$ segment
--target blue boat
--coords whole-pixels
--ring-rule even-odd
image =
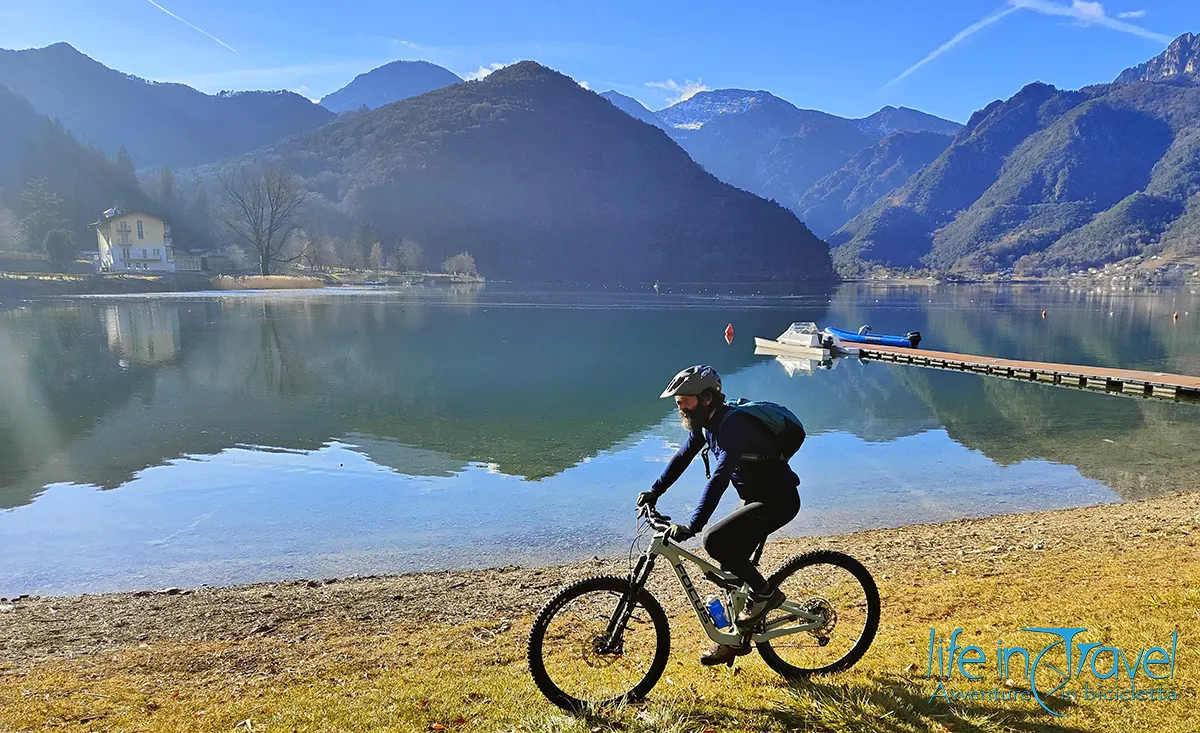
[[[835,336],[841,341],[853,343],[864,343],[911,348],[918,348],[922,337],[919,331],[912,331],[903,336],[878,334],[871,333],[870,325],[865,325],[856,332],[829,327],[825,328],[826,332]]]

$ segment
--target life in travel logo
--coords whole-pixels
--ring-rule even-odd
[[[1087,627],[1024,627],[1021,631],[1044,635],[1046,644],[1040,647],[1006,646],[1002,640],[987,652],[977,645],[959,646],[959,637],[963,630],[957,627],[947,638],[930,629],[926,678],[938,677],[937,686],[929,700],[943,699],[948,702],[1019,700],[1034,700],[1050,714],[1062,716],[1047,704],[1056,699],[1066,701],[1102,701],[1127,703],[1173,701],[1179,696],[1172,687],[1178,646],[1178,630],[1172,633],[1168,644],[1137,649],[1127,649],[1087,640]],[[951,685],[957,675],[970,682],[985,679],[985,672],[994,669],[1002,683],[1019,677],[1027,681],[1028,690],[994,688],[990,690],[954,690]]]

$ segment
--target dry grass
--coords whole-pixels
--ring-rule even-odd
[[[340,268],[331,268],[324,273],[338,284],[359,285],[368,282],[381,281],[392,284],[421,283],[436,284],[485,283],[485,277],[474,275],[425,272],[404,272],[392,270],[351,270]]]
[[[87,280],[86,276],[74,274],[56,273],[26,273],[0,272],[0,279],[16,282],[37,282],[41,281],[52,282],[64,281],[69,282],[78,282]]]
[[[427,621],[420,611],[430,600],[405,597],[391,622],[383,626],[358,618],[352,607],[331,603],[328,614],[290,619],[283,634],[249,633],[213,641],[154,638],[76,657],[15,654],[22,662],[0,669],[0,730],[421,731],[425,730],[630,732],[773,731],[813,730],[832,731],[1194,731],[1200,671],[1191,636],[1200,628],[1200,564],[1194,499],[1145,502],[1071,512],[1041,513],[1036,523],[1065,541],[1052,549],[1017,551],[994,563],[971,541],[997,520],[924,527],[927,537],[945,537],[935,560],[912,562],[913,556],[881,557],[871,564],[884,600],[881,631],[866,658],[846,674],[794,683],[783,682],[753,654],[732,670],[701,668],[694,657],[706,645],[693,619],[672,602],[672,658],[665,676],[645,703],[579,717],[562,713],[539,697],[523,662],[528,614],[510,625]],[[979,644],[992,658],[997,640],[1039,648],[1044,644],[1014,630],[1031,625],[1088,627],[1089,639],[1134,649],[1169,642],[1172,631],[1181,632],[1174,680],[1164,684],[1180,696],[1175,702],[1082,702],[1057,706],[1064,717],[1054,718],[1032,702],[928,702],[936,683],[924,677],[930,626],[947,633],[961,626],[965,644]],[[964,690],[1004,687],[987,666],[982,681],[968,684],[958,678],[947,685]],[[1100,530],[1067,518],[1102,511],[1117,518]],[[879,545],[895,545],[903,530],[872,534]],[[6,633],[35,634],[36,624]],[[539,602],[554,591],[546,589],[530,600]]]
[[[268,290],[291,289],[308,289],[325,287],[325,282],[316,277],[275,275],[268,276],[220,276],[212,278],[211,284],[213,290]]]

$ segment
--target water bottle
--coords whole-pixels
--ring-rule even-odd
[[[717,628],[724,628],[730,626],[724,605],[719,597],[713,594],[709,594],[705,600],[705,604]]]

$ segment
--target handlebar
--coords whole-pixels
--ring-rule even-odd
[[[649,526],[658,531],[664,531],[670,528],[671,524],[670,517],[659,513],[654,506],[647,504],[639,508],[639,517],[644,518]]]

